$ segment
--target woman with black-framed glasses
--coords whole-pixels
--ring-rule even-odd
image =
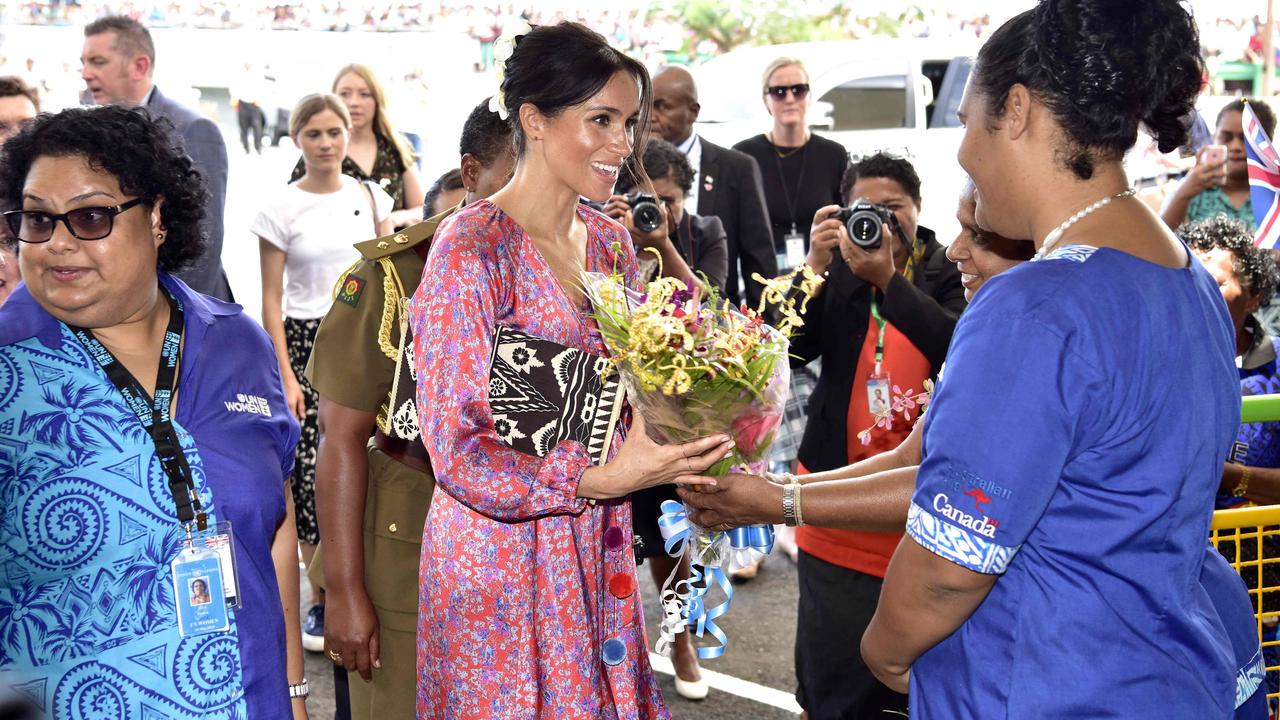
[[[198,294],[172,275],[202,253],[205,181],[170,137],[168,124],[139,109],[105,106],[41,116],[5,144],[0,154],[0,206],[18,209],[3,213],[24,279],[0,310],[0,563],[7,568],[0,576],[0,687],[28,683],[42,687],[40,714],[59,718],[124,717],[141,705],[173,717],[307,717],[298,613],[298,573],[292,505],[284,501],[299,427],[288,411],[269,338],[239,307]]]

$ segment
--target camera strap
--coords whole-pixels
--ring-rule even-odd
[[[155,445],[156,454],[166,475],[179,522],[187,527],[194,520],[201,531],[207,528],[207,515],[203,512],[195,490],[193,475],[173,426],[170,405],[177,388],[179,362],[184,329],[184,314],[182,302],[161,286],[161,291],[169,305],[170,315],[163,342],[153,398],[111,351],[87,328],[68,326],[77,339],[99,365],[121,395]]]

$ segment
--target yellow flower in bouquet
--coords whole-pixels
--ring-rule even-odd
[[[626,288],[620,275],[584,273],[584,287],[593,304],[595,318],[611,355],[610,364],[619,371],[634,403],[659,441],[677,443],[723,431],[735,437],[735,453],[708,471],[714,475],[761,460],[772,443],[781,420],[789,383],[788,338],[802,323],[799,313],[823,280],[804,265],[796,272],[771,280],[755,277],[766,286],[760,307],[755,310],[731,305],[700,284],[663,276],[651,282],[640,292]],[[781,318],[776,328],[764,322],[765,305],[777,306]]]

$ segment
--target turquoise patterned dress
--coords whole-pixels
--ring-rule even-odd
[[[0,688],[24,697],[49,716],[63,720],[289,718],[284,668],[282,615],[269,550],[272,532],[283,516],[283,480],[298,428],[283,406],[269,344],[249,331],[239,308],[198,296],[166,275],[162,277],[188,307],[175,427],[211,523],[231,519],[244,608],[231,613],[229,632],[179,637],[170,564],[185,540],[154,445],[116,389],[66,327],[49,317],[21,287],[0,312]],[[231,379],[197,352],[206,340],[245,379]],[[232,449],[268,451],[240,468]],[[240,342],[216,342],[220,330],[235,330]],[[255,379],[251,362],[271,369]]]

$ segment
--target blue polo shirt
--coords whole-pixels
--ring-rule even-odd
[[[274,351],[266,333],[238,307],[199,294],[163,272],[158,280],[184,304],[185,324],[174,426],[211,522],[231,521],[241,608],[232,612],[227,632],[179,637],[170,564],[184,538],[153,444],[120,394],[64,324],[51,317],[21,285],[0,310],[0,628],[0,683],[33,700],[46,716],[71,719],[94,717],[289,717],[283,618],[270,546],[285,513],[284,484],[291,470],[299,428],[285,404]]]
[[[948,353],[947,370],[925,419],[924,453],[906,529],[926,549],[975,572],[1000,575],[983,603],[956,631],[916,660],[910,686],[912,717],[918,720],[969,718],[1146,718],[1157,706],[1161,717],[1195,720],[1230,717],[1234,708],[1236,664],[1224,626],[1199,579],[1220,472],[1240,420],[1240,393],[1234,359],[1234,333],[1216,283],[1194,259],[1188,268],[1168,269],[1115,250],[1070,246],[993,278],[961,317]]]

